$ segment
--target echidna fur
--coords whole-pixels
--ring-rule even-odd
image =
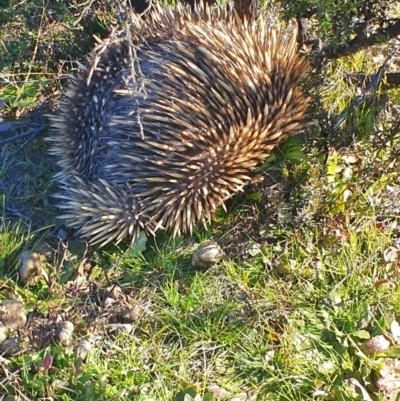
[[[173,10],[157,5],[145,22],[138,18],[132,32],[133,42],[123,39],[116,41],[72,78],[58,111],[52,118],[54,129],[51,152],[57,156],[60,171],[58,177],[62,190],[59,197],[65,218],[93,243],[105,244],[128,237],[133,241],[142,229],[152,233],[160,228],[171,230],[174,235],[191,231],[195,223],[209,220],[217,208],[249,182],[251,172],[265,160],[275,145],[304,128],[309,99],[304,96],[298,84],[309,68],[307,60],[298,54],[295,32],[289,37],[276,28],[268,27],[262,16],[255,22],[240,22],[223,10],[218,15],[207,6],[200,5],[193,11],[178,4]],[[129,58],[133,52],[135,56],[132,64]]]

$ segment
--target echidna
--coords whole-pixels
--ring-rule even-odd
[[[193,9],[178,4],[174,10],[156,5],[150,16],[143,21],[138,17],[130,39],[116,40],[97,56],[72,79],[58,112],[53,118],[52,153],[58,157],[61,206],[65,211],[63,218],[70,220],[91,243],[107,243],[129,237],[133,241],[141,229],[152,232],[160,228],[171,230],[174,235],[191,231],[194,224],[207,221],[219,206],[248,183],[250,172],[262,163],[275,145],[304,128],[309,100],[299,88],[299,78],[307,73],[308,61],[298,54],[295,32],[289,37],[276,28],[268,27],[262,16],[255,22],[240,21],[223,9],[214,10],[201,4]]]

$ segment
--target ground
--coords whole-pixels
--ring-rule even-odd
[[[16,352],[0,356],[0,394],[7,400],[190,400],[189,395],[197,400],[396,400],[400,386],[398,378],[400,292],[398,283],[399,235],[399,89],[382,83],[366,103],[353,112],[339,128],[333,128],[335,119],[366,87],[351,80],[351,72],[376,73],[391,48],[391,42],[332,62],[317,76],[310,129],[278,147],[254,177],[252,185],[227,203],[227,212],[219,210],[209,228],[197,227],[193,235],[172,239],[162,232],[153,238],[140,237],[134,245],[110,245],[101,249],[89,247],[57,218],[58,209],[52,195],[58,190],[52,178],[58,167],[48,154],[45,127],[25,145],[26,137],[3,144],[0,153],[0,301],[17,299],[25,306],[28,318],[24,326],[10,335],[19,344]],[[75,60],[81,60],[94,46],[93,35],[105,38],[115,22],[115,10],[106,2],[24,2],[16,4],[1,1],[0,61],[1,140],[48,124],[47,116],[56,106],[66,75],[76,70]],[[212,238],[226,253],[217,265],[204,271],[191,266],[191,257],[198,244]],[[39,254],[45,273],[36,285],[24,285],[18,274],[20,254],[28,249]],[[60,322],[73,323],[72,337],[62,342],[59,332]],[[82,339],[91,343],[87,357],[77,349]],[[396,60],[390,71],[399,70]]]

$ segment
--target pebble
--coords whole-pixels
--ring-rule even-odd
[[[58,229],[57,235],[62,241],[66,242],[65,241],[68,239],[69,235],[68,231],[62,227]]]
[[[23,305],[20,301],[14,300],[8,300],[0,303],[0,321],[3,325],[10,329],[19,329],[25,325],[27,318],[25,309]]]
[[[0,321],[0,344],[4,342],[8,337],[9,333],[9,329],[6,325],[5,327]]]
[[[374,337],[373,337],[362,345],[361,348],[364,352],[369,353],[383,352],[385,350],[389,347],[391,343],[390,342],[384,335],[378,335]]]
[[[219,400],[223,398],[225,398],[229,395],[228,392],[228,391],[216,384],[212,384],[214,385],[209,386],[209,391],[211,391],[212,392],[215,399],[215,400]]]
[[[398,391],[400,387],[400,382],[398,379],[397,381],[395,377],[391,377],[388,379],[383,377],[379,377],[375,382],[376,387],[381,391],[386,392],[391,392]]]
[[[125,323],[118,323],[116,324],[110,324],[109,327],[109,332],[111,333],[115,332],[119,332],[127,334],[131,333],[133,329],[133,327],[131,324]]]
[[[106,296],[111,298],[115,300],[117,300],[121,298],[123,294],[122,288],[116,285],[111,285],[105,289],[105,292]]]
[[[74,330],[74,326],[72,322],[68,321],[64,321],[59,323],[57,328],[55,334],[56,339],[61,343],[67,343],[71,340],[72,334]]]
[[[0,353],[5,355],[6,356],[11,356],[17,354],[20,350],[21,348],[18,339],[13,337],[14,338],[9,338],[4,341],[4,342],[0,344]]]
[[[399,261],[400,255],[400,251],[398,248],[391,246],[384,251],[384,258],[385,262],[390,263],[396,263]]]
[[[394,341],[396,345],[400,345],[400,327],[399,323],[395,320],[393,320],[390,326],[390,331],[392,335]]]
[[[220,246],[216,243],[212,241],[208,241],[199,245],[199,246],[194,253],[192,257],[192,266],[198,268],[209,268],[213,266],[219,262],[223,255],[223,251]]]
[[[122,322],[127,323],[132,323],[137,321],[141,315],[142,313],[141,309],[137,307],[138,308],[128,308],[123,310],[119,313],[119,317]]]
[[[88,354],[92,348],[93,347],[92,345],[89,341],[85,340],[80,340],[75,349],[75,356],[80,359],[83,360],[85,360]]]
[[[24,284],[33,285],[37,284],[39,282],[42,275],[42,263],[39,254],[34,252],[29,251],[25,251],[20,255],[19,262],[19,275],[21,280]]]

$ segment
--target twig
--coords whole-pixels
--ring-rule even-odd
[[[329,49],[324,52],[324,57],[328,60],[334,60],[348,55],[353,54],[361,50],[381,43],[386,42],[395,37],[400,35],[400,20],[395,21],[397,22],[388,25],[387,27],[379,29],[372,35],[366,38],[362,36],[358,35],[353,39],[348,42],[337,47],[335,50]]]
[[[350,72],[345,74],[344,79],[356,85],[362,85],[371,82],[372,78],[373,78],[374,74],[369,74],[362,72]],[[396,87],[400,86],[400,73],[396,72],[389,72],[384,75],[385,82],[388,87]]]
[[[84,10],[80,13],[80,15],[77,20],[74,21],[73,26],[77,26],[85,15],[90,9],[92,5],[93,1],[94,0],[91,0],[85,3],[80,5],[83,6],[85,6]]]
[[[1,122],[0,124],[0,128],[2,124],[4,124],[12,126],[34,126],[43,125],[40,123],[31,122],[13,121],[10,121],[6,122]]]
[[[40,131],[38,131],[30,136],[25,142],[14,151],[12,152],[10,156],[14,156],[15,155],[20,151],[34,139],[38,133],[42,132]],[[45,127],[47,127],[46,125]]]
[[[0,381],[0,386],[4,386],[2,385],[7,382],[10,378],[11,377],[16,376],[22,371],[22,367],[21,369],[19,369],[14,372],[10,372],[7,370],[8,375],[7,373],[6,377]],[[3,370],[6,370],[4,367]]]
[[[37,53],[39,46],[39,42],[42,34],[43,26],[43,21],[44,21],[47,4],[44,0],[43,0],[43,4],[40,22],[36,39],[34,43],[34,46],[32,55],[27,74],[26,73],[25,81],[22,87],[21,94],[23,93],[23,90],[25,86],[29,81],[30,76],[32,71],[33,65],[36,58]],[[21,95],[18,95],[17,99],[14,101],[16,102],[20,99]]]
[[[0,141],[0,145],[3,145],[10,142],[29,136],[32,138],[39,134],[41,132],[45,130],[49,127],[47,124],[42,124],[38,126],[40,127],[35,128],[31,128],[31,129],[23,133]]]
[[[61,238],[59,238],[58,245],[57,254],[57,258],[55,272],[55,276],[53,280],[52,279],[51,284],[49,287],[49,293],[52,294],[54,285],[58,282],[60,283],[61,281],[60,275],[67,253],[68,248],[64,243]]]
[[[400,46],[400,42],[396,41],[395,45],[378,71],[373,77],[371,81],[367,86],[363,94],[356,96],[352,104],[344,110],[344,111],[337,119],[334,125],[333,130],[337,129],[344,121],[350,113],[351,113],[363,103],[364,103],[369,96],[371,91],[375,90],[381,81],[384,75],[386,70],[390,67],[392,60],[398,51]]]
[[[15,216],[18,217],[22,224],[26,226],[29,230],[31,226],[28,221],[29,219],[24,215],[19,212],[15,208],[8,206],[6,206],[1,200],[0,203],[0,210],[2,210],[5,212]]]
[[[29,126],[37,127],[43,125],[42,123],[26,122],[15,122],[9,121],[11,122],[0,122],[0,136],[3,135],[9,135],[13,128],[15,128]]]

